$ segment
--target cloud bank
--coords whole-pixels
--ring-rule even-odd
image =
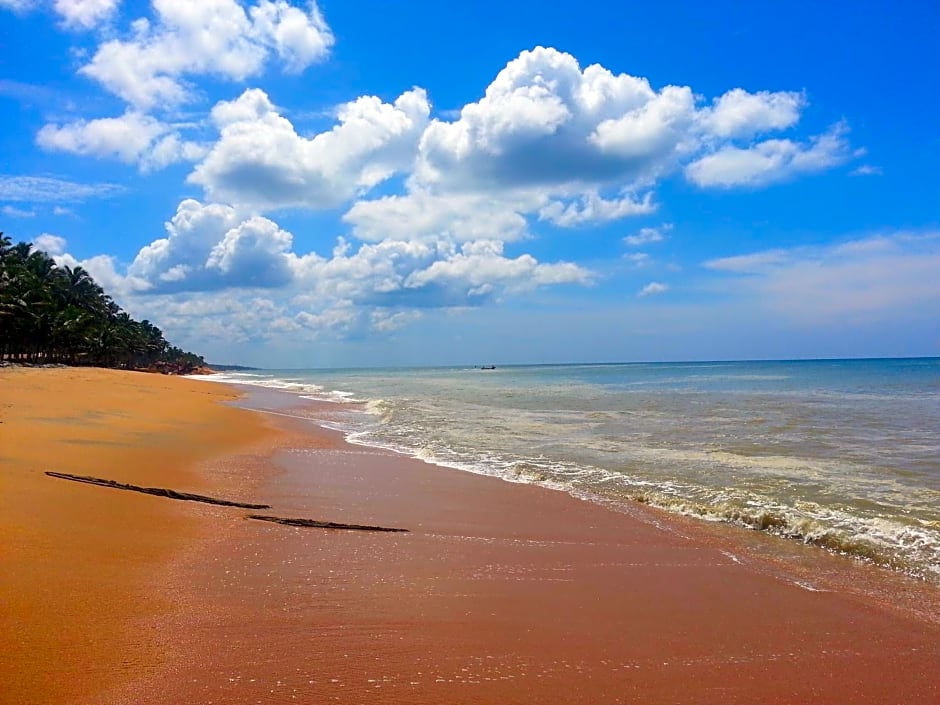
[[[598,285],[605,277],[576,261],[544,261],[525,250],[538,237],[578,237],[581,231],[656,214],[662,184],[671,179],[698,189],[755,189],[833,168],[852,159],[847,125],[839,122],[820,134],[794,134],[809,103],[803,91],[746,91],[736,86],[710,98],[685,85],[654,86],[649,80],[595,64],[583,67],[573,55],[541,45],[508,61],[476,98],[448,116],[436,115],[428,92],[420,86],[401,87],[397,96],[361,95],[328,108],[316,131],[304,129],[293,110],[277,105],[276,96],[251,84],[270,72],[302,73],[328,57],[335,39],[315,2],[300,7],[283,0],[153,0],[151,14],[117,28],[117,0],[55,0],[54,9],[70,31],[109,27],[78,72],[124,103],[123,114],[49,119],[35,137],[42,149],[125,163],[147,173],[185,163],[187,192],[161,232],[154,232],[126,265],[106,255],[84,260],[88,269],[145,309],[158,306],[182,322],[210,316],[219,333],[241,340],[281,336],[349,336],[394,331],[433,310],[458,310],[499,303],[543,287]],[[0,186],[8,200],[73,200],[108,195],[109,185],[83,187],[45,177],[29,181],[9,176]],[[330,234],[330,253],[297,246],[322,234],[283,228],[284,214],[339,212],[341,232]],[[631,228],[622,240],[631,249],[666,241],[671,224]],[[708,263],[715,277],[769,261],[770,253],[758,253]],[[650,280],[632,296],[635,306],[650,298],[672,299],[680,287]],[[207,79],[234,92],[210,106],[199,82]],[[649,254],[636,251],[623,256],[633,268],[652,266]]]

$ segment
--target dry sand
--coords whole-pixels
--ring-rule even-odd
[[[685,522],[635,505],[618,512],[547,490],[439,468],[383,452],[345,444],[339,436],[292,417],[329,412],[284,395],[252,392],[244,403],[277,412],[262,414],[219,406],[231,389],[210,383],[98,371],[0,371],[3,571],[3,654],[0,703],[644,703],[885,703],[937,705],[940,700],[940,616],[936,589],[845,559],[744,531]],[[270,503],[274,514],[409,528],[408,534],[380,534],[293,528],[243,520],[245,510],[209,507],[47,479],[40,470],[50,468]],[[71,388],[71,403],[55,396]]]
[[[217,403],[238,396],[231,388],[156,375],[94,369],[1,369],[0,376],[0,655],[0,703],[11,704],[91,702],[103,685],[159,669],[168,651],[164,635],[141,632],[134,622],[142,616],[165,613],[174,607],[174,595],[165,583],[165,567],[174,556],[203,540],[209,527],[205,518],[224,510],[48,478],[44,470],[109,478],[123,482],[207,493],[240,494],[239,481],[199,465],[214,457],[245,448],[274,435],[262,419]]]

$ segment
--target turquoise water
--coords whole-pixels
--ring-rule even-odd
[[[919,359],[513,366],[492,369],[450,368],[341,370],[278,370],[220,375],[219,379],[286,389],[307,397],[337,402],[326,422],[356,443],[393,449],[435,463],[520,482],[535,483],[606,502],[643,501],[671,511],[765,531],[851,554],[940,584],[940,358]]]

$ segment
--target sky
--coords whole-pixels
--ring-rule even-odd
[[[132,317],[153,321],[173,343],[218,363],[239,363],[272,368],[903,356],[940,355],[940,4],[934,1],[882,2],[494,2],[234,0],[0,0],[0,232],[44,250],[65,266],[83,265]]]

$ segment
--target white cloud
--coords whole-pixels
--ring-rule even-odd
[[[418,311],[401,311],[393,312],[385,310],[376,310],[371,313],[371,326],[373,330],[383,333],[391,332],[402,328],[418,320],[422,314]]]
[[[643,267],[649,264],[651,258],[647,253],[639,252],[629,253],[624,255],[624,259],[637,268]]]
[[[289,282],[292,276],[288,260],[284,255],[292,246],[292,236],[278,227],[274,222],[260,217],[253,217],[226,232],[224,238],[213,247],[205,264],[207,269],[216,269],[230,280],[247,287],[276,286]]]
[[[931,318],[940,308],[940,282],[935,273],[940,270],[940,233],[930,233],[925,235],[902,234],[872,237],[835,245],[766,251],[706,262],[705,267],[737,275],[721,279],[715,286],[722,292],[763,310],[765,314],[783,318],[801,325],[817,325],[833,322],[844,324],[848,322],[894,321],[909,316]]]
[[[583,187],[596,190],[599,185],[613,185],[635,192],[670,173],[708,148],[716,149],[726,146],[727,140],[790,127],[797,122],[806,102],[801,93],[764,91],[752,94],[738,88],[721,95],[711,106],[699,107],[691,86],[669,86],[655,90],[645,78],[613,73],[596,64],[582,70],[574,56],[539,46],[509,62],[488,87],[482,100],[464,106],[455,121],[433,120],[422,139],[415,178],[422,185],[450,189],[494,191],[498,189],[538,186],[550,191],[584,192]]]
[[[102,183],[82,184],[52,177],[42,176],[22,176],[0,175],[0,200],[19,202],[80,202],[93,198],[104,198],[116,195],[124,191],[123,187],[114,184]]]
[[[141,155],[139,166],[142,172],[149,172],[158,170],[175,163],[182,162],[195,162],[204,157],[208,151],[208,147],[197,142],[184,140],[178,132],[164,135],[150,145],[149,149]]]
[[[596,64],[582,71],[575,57],[550,48],[538,47],[509,62],[488,87],[482,100],[465,106],[454,122],[433,121],[422,138],[416,177],[420,182],[453,188],[493,190],[510,187],[552,187],[637,181],[659,171],[656,153],[667,148],[645,141],[652,133],[668,132],[672,126],[671,106],[679,101],[687,113],[692,109],[691,91],[669,87],[657,93],[645,79],[622,74],[616,75]],[[645,143],[639,153],[630,152],[628,142]]]
[[[82,266],[107,293],[116,299],[123,298],[130,296],[135,292],[146,288],[146,283],[134,277],[125,275],[118,271],[118,264],[114,257],[107,255],[99,255],[81,260],[66,252],[54,254],[53,258],[57,265],[73,267]]]
[[[253,34],[262,42],[276,52],[289,72],[299,72],[326,55],[333,42],[333,36],[322,15],[314,2],[308,2],[308,14],[284,1],[262,2],[250,9],[250,15],[253,22]]]
[[[459,246],[444,239],[418,241],[387,240],[376,244],[365,244],[353,253],[347,243],[341,241],[330,259],[310,255],[299,258],[295,266],[299,284],[309,292],[310,301],[343,300],[357,304],[399,309],[417,309],[475,305],[490,299],[554,284],[588,284],[593,278],[587,270],[569,263],[544,264],[527,254],[513,259],[504,256],[502,243],[497,241],[466,242]]]
[[[433,118],[420,138],[414,170],[407,182],[407,193],[355,203],[345,216],[359,238],[379,239],[386,228],[398,234],[409,228],[413,236],[433,236],[467,230],[463,216],[465,203],[478,202],[495,238],[517,239],[527,234],[526,222],[532,217],[563,227],[585,226],[655,212],[654,187],[659,180],[685,168],[687,177],[702,186],[761,185],[797,174],[825,169],[850,157],[842,124],[804,144],[786,140],[767,140],[758,144],[739,143],[761,133],[789,128],[797,122],[807,101],[801,93],[731,90],[703,107],[690,86],[667,86],[656,90],[645,78],[613,73],[598,64],[582,69],[574,57],[551,48],[538,47],[521,53],[500,71],[479,101],[465,105],[453,119]]]
[[[17,218],[27,218],[34,217],[36,214],[35,210],[29,210],[21,209],[8,205],[4,205],[0,211],[5,216]]]
[[[40,0],[0,0],[0,8],[5,8],[17,12],[25,12],[38,8],[40,4]]]
[[[157,322],[167,338],[184,349],[192,349],[204,353],[215,344],[227,355],[231,355],[232,346],[255,341],[266,341],[274,336],[288,334],[293,338],[297,337],[297,327],[284,326],[291,320],[284,302],[264,291],[258,292],[215,290],[215,291],[154,295],[124,294],[119,302],[133,317]]]
[[[879,166],[867,164],[863,164],[850,172],[850,175],[855,176],[879,176],[883,174],[883,169]]]
[[[638,292],[637,296],[642,297],[661,294],[669,290],[668,285],[655,281],[649,283]]]
[[[666,223],[656,227],[647,227],[641,228],[637,234],[624,237],[624,243],[630,246],[636,247],[659,242],[665,239],[665,233],[671,231],[674,226],[670,223]]]
[[[652,194],[648,192],[640,199],[628,193],[619,198],[605,199],[595,192],[588,192],[567,202],[556,200],[543,207],[539,212],[539,218],[563,227],[572,227],[584,224],[596,224],[621,219],[628,216],[648,214],[655,211],[656,207],[652,200]]]
[[[47,233],[44,233],[34,238],[33,243],[38,249],[43,251],[50,255],[60,255],[64,253],[67,245],[66,239],[59,236]]]
[[[371,200],[360,200],[343,216],[343,220],[351,225],[353,234],[360,239],[368,241],[380,241],[386,239],[411,239],[423,237],[444,238],[459,242],[483,239],[497,239],[511,241],[522,239],[528,235],[525,213],[538,207],[544,200],[535,195],[515,194],[509,199],[472,194],[450,194],[442,197],[422,190],[413,190],[405,196],[388,196]]]
[[[219,204],[202,204],[190,198],[180,203],[176,214],[166,225],[167,237],[156,240],[141,249],[128,269],[130,275],[147,282],[148,288],[155,291],[197,290],[230,287],[275,287],[288,283],[292,277],[287,254],[293,237],[268,219],[257,217],[242,220],[234,208]]]
[[[142,17],[133,23],[129,39],[113,39],[101,45],[90,62],[80,71],[137,108],[145,111],[155,106],[175,105],[190,100],[192,91],[185,81],[186,76],[209,75],[228,80],[241,81],[261,73],[270,54],[274,53],[280,58],[286,70],[296,72],[325,57],[333,43],[333,36],[315,3],[310,2],[306,14],[283,0],[261,0],[247,10],[235,0],[154,0],[155,22]]]
[[[622,115],[600,122],[589,136],[589,140],[603,153],[617,156],[623,160],[624,164],[638,170],[637,175],[647,172],[649,176],[656,177],[671,170],[679,158],[694,151],[698,146],[696,140],[689,138],[695,110],[694,98],[690,87],[667,86],[659,93],[654,95],[643,105]]]
[[[271,288],[294,297],[291,306],[314,316],[354,305],[363,307],[360,323],[369,319],[369,310],[404,312],[421,309],[473,305],[497,297],[556,284],[588,284],[593,280],[589,271],[570,263],[541,263],[530,255],[506,258],[501,241],[481,240],[459,244],[445,238],[414,240],[387,240],[354,248],[342,238],[328,258],[314,252],[299,254],[292,251],[293,236],[265,217],[243,218],[234,208],[220,204],[202,204],[191,199],[181,202],[174,217],[166,225],[167,235],[142,248],[127,271],[138,290],[152,293],[213,290],[227,288]],[[393,320],[404,321],[405,315]]]
[[[325,207],[338,205],[371,188],[397,172],[408,169],[413,159],[415,147],[431,110],[422,88],[404,92],[392,105],[372,96],[365,96],[339,107],[336,126],[309,139],[298,135],[290,121],[278,113],[264,92],[256,89],[247,91],[236,101],[219,103],[212,111],[212,117],[221,130],[220,139],[188,178],[191,182],[203,185],[210,199],[242,203],[265,209],[292,206]]]
[[[726,146],[689,164],[685,169],[686,177],[698,186],[710,187],[759,186],[774,182],[785,180],[799,174],[820,171],[847,161],[851,156],[845,136],[846,128],[841,122],[822,135],[812,138],[809,143],[802,144],[786,139],[767,140],[746,148]]]
[[[46,124],[37,134],[36,141],[43,149],[69,152],[84,155],[118,159],[126,163],[136,163],[158,138],[167,133],[171,128],[152,117],[132,110],[117,118],[104,118],[87,121],[81,120],[63,125]]]
[[[418,288],[430,285],[439,285],[445,287],[457,287],[469,298],[488,295],[499,289],[510,291],[529,290],[541,285],[574,283],[587,284],[593,280],[589,272],[571,263],[541,264],[533,257],[527,254],[514,259],[504,258],[502,243],[495,241],[479,241],[464,244],[460,251],[445,259],[435,261],[428,268],[411,273],[404,282],[405,288]]]
[[[129,111],[120,117],[80,120],[62,125],[48,124],[42,127],[37,134],[36,143],[48,151],[61,151],[99,158],[114,159],[130,164],[137,164],[142,172],[151,172],[181,161],[196,161],[205,155],[207,149],[203,145],[183,139],[175,127],[136,111]]]
[[[787,250],[775,249],[756,253],[714,259],[705,262],[704,266],[710,269],[738,273],[753,273],[762,271],[785,262],[789,256]]]
[[[718,137],[726,138],[751,137],[758,133],[788,128],[797,123],[801,110],[807,105],[804,94],[792,92],[775,92],[762,91],[753,94],[737,88],[726,93],[716,100],[711,109],[703,111],[702,122],[710,133]]]
[[[111,18],[115,12],[121,0],[55,0],[54,9],[63,19],[65,26],[75,28],[90,29]]]

